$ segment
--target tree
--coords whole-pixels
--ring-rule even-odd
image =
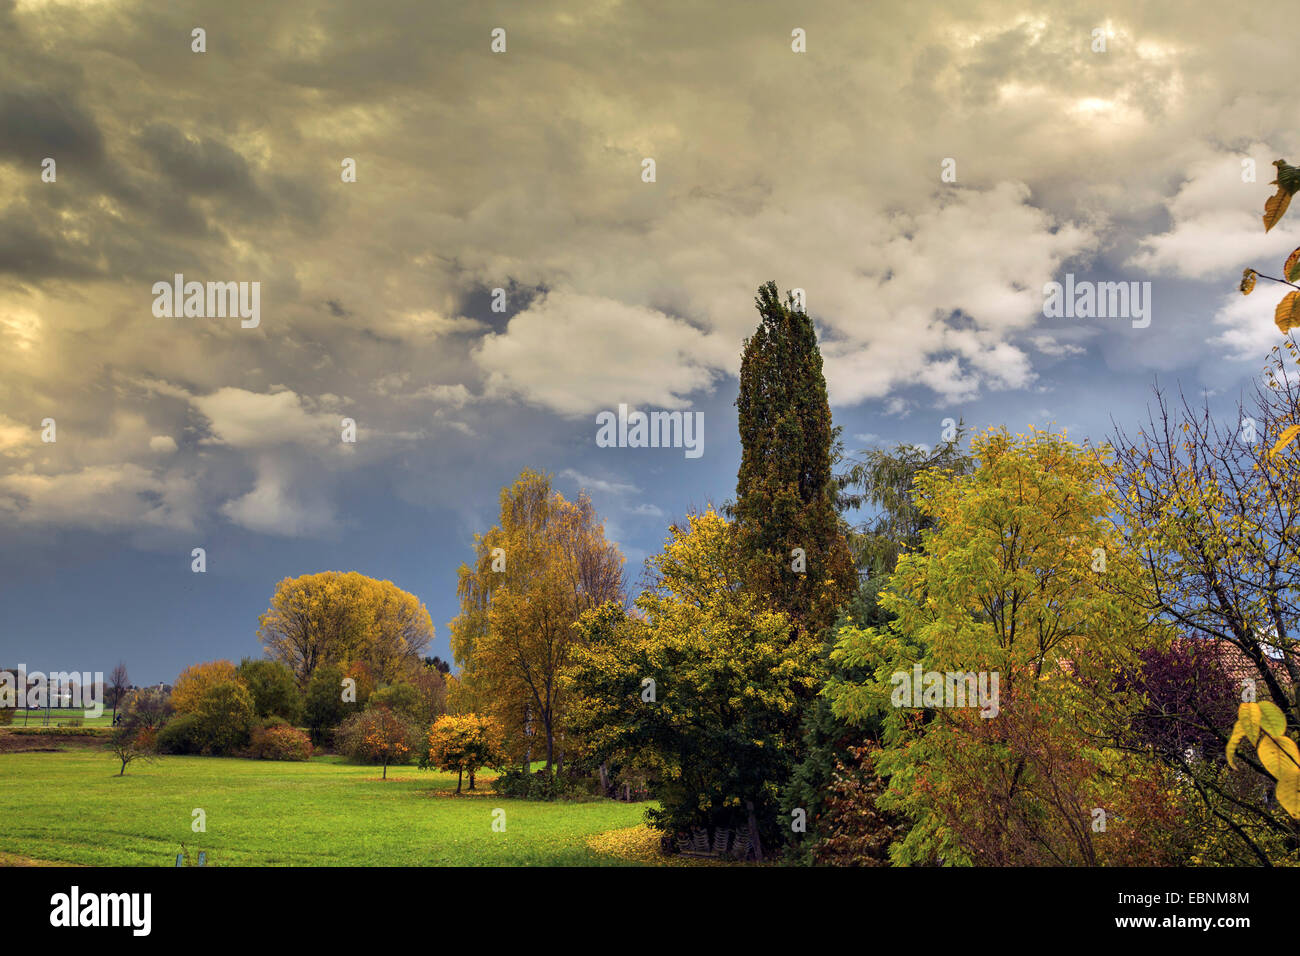
[[[267,611],[259,618],[259,637],[271,657],[288,665],[304,688],[319,665],[330,663],[343,664],[354,661],[364,663],[378,680],[391,681],[399,678],[412,662],[418,661],[435,633],[427,608],[414,596],[390,583],[352,572],[323,572],[280,581]]]
[[[858,785],[875,770],[874,761],[865,760],[859,751],[880,741],[883,723],[876,713],[859,719],[836,716],[829,697],[823,693],[810,702],[804,713],[800,731],[801,743],[798,762],[782,799],[786,814],[802,811],[807,828],[802,832],[791,829],[785,835],[789,841],[784,858],[788,863],[845,863],[853,854],[839,850],[820,852],[817,845],[833,831],[842,838],[852,831],[855,846],[873,842],[873,837],[862,833],[864,826],[887,819],[871,806],[857,806],[852,803],[855,796],[875,793],[884,783]],[[868,669],[850,666],[830,658],[836,634],[845,627],[865,628],[883,626],[892,616],[878,604],[885,578],[873,576],[861,582],[857,595],[841,610],[835,625],[818,635],[818,666],[827,683],[857,682],[870,678]],[[837,782],[842,778],[851,781],[840,788]]]
[[[117,710],[130,686],[129,675],[125,663],[120,660],[111,673],[110,678],[110,687],[112,698],[112,724],[117,725]]]
[[[792,770],[798,738],[800,705],[818,685],[816,637],[800,630],[792,639],[789,618],[743,588],[733,525],[711,510],[689,518],[689,528],[673,527],[663,552],[646,562],[656,581],[635,602],[641,616],[627,616],[619,605],[611,604],[589,612],[580,623],[586,639],[576,651],[570,679],[578,706],[572,719],[599,760],[638,764],[653,771],[652,791],[661,806],[647,812],[652,826],[674,835],[702,826],[748,829],[758,857],[788,823],[780,814],[778,796]]]
[[[139,759],[152,760],[156,752],[156,732],[154,728],[124,725],[113,729],[106,747],[120,762],[119,777],[123,776],[129,764]]]
[[[920,549],[924,532],[934,529],[933,519],[918,508],[913,498],[916,477],[923,472],[936,469],[956,475],[969,474],[973,466],[972,458],[961,448],[965,432],[959,427],[952,438],[931,451],[921,446],[901,443],[891,450],[880,448],[864,451],[862,459],[850,461],[847,469],[837,477],[841,508],[874,508],[874,516],[851,534],[851,543],[859,564],[874,578],[886,577],[893,572],[901,554]]]
[[[343,680],[351,682],[349,686],[355,695],[355,703],[359,709],[364,709],[372,695],[378,687],[378,682],[371,668],[364,661],[354,660],[345,664],[343,671]]]
[[[1210,838],[1223,861],[1267,863],[1296,858],[1300,827],[1273,799],[1274,782],[1265,765],[1244,750],[1239,756],[1240,772],[1227,772],[1223,755],[1240,701],[1268,700],[1280,708],[1288,725],[1300,725],[1300,538],[1300,490],[1291,449],[1278,447],[1290,426],[1300,420],[1300,383],[1275,347],[1264,378],[1227,424],[1217,422],[1207,404],[1194,407],[1185,399],[1175,403],[1158,390],[1150,416],[1133,437],[1119,429],[1112,441],[1117,456],[1110,473],[1124,547],[1139,558],[1142,580],[1128,582],[1128,594],[1151,619],[1195,642],[1204,657],[1228,669],[1233,710],[1226,708],[1219,680],[1197,687],[1198,706],[1182,708],[1179,717],[1186,730],[1217,745],[1201,747],[1200,756],[1166,748],[1161,756],[1190,780],[1217,833]]]
[[[415,669],[409,678],[410,686],[414,687],[419,697],[419,705],[415,713],[416,721],[426,727],[448,711],[448,699],[449,695],[447,678],[439,667],[426,665]]]
[[[418,721],[423,716],[424,702],[419,691],[412,684],[400,683],[386,686],[374,692],[369,698],[367,705],[368,709],[384,708],[401,715],[413,721]]]
[[[256,715],[261,718],[277,716],[295,725],[302,717],[302,696],[292,671],[284,664],[278,661],[243,658],[235,673],[252,696]]]
[[[128,694],[123,705],[123,714],[122,725],[145,729],[157,730],[164,725],[174,712],[170,696],[162,687],[148,687],[138,689]]]
[[[181,672],[173,686],[171,697],[172,706],[177,713],[182,714],[194,713],[209,689],[220,683],[238,680],[235,664],[227,660],[216,660],[200,664],[192,665]]]
[[[321,744],[327,730],[338,726],[349,714],[357,712],[357,705],[344,701],[343,670],[336,664],[325,664],[315,668],[305,693],[304,713],[307,726],[311,731],[314,743]]]
[[[742,455],[732,516],[737,520],[737,545],[747,564],[748,583],[799,626],[814,632],[832,623],[837,609],[851,594],[857,578],[836,505],[836,485],[832,472],[834,433],[815,330],[809,316],[790,299],[783,305],[774,281],[760,287],[756,302],[760,315],[759,328],[745,343],[737,402]]]
[[[783,800],[788,813],[802,810],[806,816],[806,833],[790,832],[789,861],[843,865],[861,862],[894,837],[891,815],[880,813],[872,802],[885,783],[880,777],[869,781],[877,764],[863,754],[878,751],[882,727],[878,714],[858,721],[835,716],[829,697],[821,694],[808,706],[802,730],[802,756]],[[894,570],[900,555],[921,549],[923,533],[934,529],[934,520],[919,510],[914,500],[915,481],[922,472],[937,469],[953,475],[968,475],[974,464],[962,447],[963,435],[961,429],[932,452],[917,445],[900,444],[893,449],[871,449],[836,478],[841,509],[871,508],[874,512],[862,526],[850,531],[850,546],[859,564],[869,572],[852,599],[841,610],[834,625],[821,633],[823,664],[829,684],[862,682],[871,674],[829,657],[839,629],[881,627],[893,617],[878,601],[885,581]]]
[[[495,719],[474,714],[444,716],[435,721],[428,733],[428,764],[447,772],[454,771],[458,773],[457,795],[461,793],[464,775],[468,773],[470,780],[469,790],[475,789],[475,775],[478,769],[496,764],[502,757],[502,728]]]
[[[449,662],[442,660],[438,655],[424,658],[424,663],[429,667],[445,676],[449,674],[451,666]]]
[[[580,636],[573,626],[583,612],[608,601],[623,601],[622,558],[616,546],[605,540],[603,528],[585,492],[573,503],[552,490],[550,477],[526,469],[511,487],[501,490],[500,524],[475,538],[476,565],[460,567],[458,589],[462,611],[452,623],[452,648],[462,671],[457,692],[474,703],[487,703],[523,754],[529,745],[526,728],[534,720],[545,740],[547,770],[556,762],[556,732],[562,725],[566,702],[561,675]]]
[[[245,686],[236,679],[218,681],[206,689],[192,713],[196,721],[200,737],[203,742],[205,751],[216,754],[228,754],[248,743],[255,722],[256,714],[253,698]]]
[[[1127,726],[1140,701],[1120,688],[1120,675],[1135,666],[1138,653],[1154,640],[1138,605],[1122,595],[1139,577],[1134,553],[1124,550],[1109,516],[1115,504],[1107,492],[1104,453],[1081,449],[1059,436],[1035,431],[1024,437],[993,429],[975,438],[972,449],[979,466],[967,477],[931,469],[916,476],[917,507],[935,523],[923,536],[923,549],[901,556],[880,603],[896,617],[882,628],[843,628],[834,655],[838,662],[874,671],[870,681],[831,683],[826,691],[841,718],[883,714],[885,748],[876,762],[891,784],[878,805],[907,819],[909,832],[890,849],[894,863],[1094,863],[1107,852],[1091,825],[1090,810],[1123,805],[1128,818],[1145,809],[1163,820],[1167,805],[1148,796],[1165,792],[1160,768],[1099,744]],[[965,697],[972,683],[980,689],[979,705]],[[1134,806],[1125,796],[1142,792],[1145,806]]]
[[[387,767],[390,763],[403,762],[411,752],[416,731],[409,718],[395,713],[387,707],[381,705],[347,719],[339,732],[341,749],[355,759],[379,763],[383,766],[382,778],[386,780]]]

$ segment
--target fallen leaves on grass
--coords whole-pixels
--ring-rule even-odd
[[[644,825],[606,831],[587,838],[588,847],[598,853],[648,865],[663,866],[723,866],[728,865],[725,861],[664,854],[660,849],[661,834]]]

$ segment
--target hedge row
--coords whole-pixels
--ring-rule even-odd
[[[88,736],[107,737],[111,735],[113,727],[23,727],[12,726],[10,727],[0,727],[0,734],[8,734],[20,736]]]

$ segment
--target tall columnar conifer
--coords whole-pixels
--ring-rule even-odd
[[[761,286],[755,301],[761,318],[757,331],[745,342],[737,403],[743,452],[733,513],[738,525],[738,539],[751,585],[800,627],[816,632],[833,621],[837,608],[851,594],[855,580],[854,567],[836,505],[832,469],[834,436],[821,358],[812,321],[790,296],[783,305],[774,281]]]

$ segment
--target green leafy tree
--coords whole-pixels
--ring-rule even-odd
[[[760,287],[756,300],[761,322],[744,346],[737,403],[742,454],[732,515],[737,523],[737,544],[745,562],[749,586],[790,617],[796,625],[814,633],[833,622],[837,609],[855,588],[855,571],[836,504],[836,485],[832,472],[834,435],[820,352],[811,318],[790,299],[783,305],[774,281]]]
[[[834,625],[822,632],[823,666],[829,680],[837,683],[866,681],[871,674],[829,656],[839,630],[848,626],[860,629],[884,626],[893,616],[879,604],[879,596],[900,555],[921,549],[923,533],[934,529],[934,519],[920,510],[913,498],[918,475],[933,468],[952,475],[968,475],[974,464],[963,448],[963,432],[959,427],[952,438],[931,451],[911,443],[867,451],[838,476],[841,508],[870,510],[870,518],[850,534],[851,547],[867,576],[850,602],[842,609]],[[857,721],[835,715],[829,698],[822,693],[810,705],[803,724],[803,755],[783,800],[788,811],[802,810],[806,816],[806,832],[790,831],[789,862],[849,864],[871,856],[863,849],[891,839],[895,831],[891,817],[875,809],[874,802],[885,781],[866,781],[875,771],[875,760],[863,759],[867,743],[877,750],[883,723],[877,714]],[[833,838],[835,847],[820,847],[821,842]],[[858,799],[873,801],[869,807],[855,804]]]
[[[803,811],[806,829],[787,832],[786,862],[806,864],[828,861],[817,856],[817,846],[831,827],[841,834],[854,826],[862,827],[882,818],[871,808],[850,808],[852,794],[869,792],[866,788],[843,791],[833,807],[827,801],[844,765],[851,765],[858,777],[875,766],[864,766],[854,750],[881,737],[882,723],[880,715],[872,714],[860,719],[836,716],[829,697],[821,693],[808,705],[802,722],[800,758],[782,799],[786,814]],[[841,611],[834,626],[823,631],[817,650],[820,671],[830,680],[841,682],[863,681],[872,677],[869,669],[851,666],[831,657],[834,635],[843,627],[865,628],[884,625],[891,617],[877,602],[884,579],[871,577],[861,583],[859,591]],[[830,862],[842,862],[844,854],[831,854]]]
[[[653,775],[652,791],[660,806],[647,811],[651,826],[674,835],[699,827],[747,828],[758,856],[790,825],[779,809],[779,794],[793,768],[801,705],[818,685],[816,637],[799,630],[792,639],[789,617],[742,587],[733,526],[711,510],[689,518],[689,528],[674,527],[662,553],[647,562],[657,581],[635,601],[641,616],[626,616],[618,605],[606,605],[585,615],[579,626],[584,631],[570,676],[576,706],[574,720],[598,760],[649,767]]]
[[[851,461],[848,468],[837,477],[841,490],[841,506],[871,509],[872,515],[850,535],[857,562],[874,578],[885,577],[892,573],[900,556],[921,546],[923,534],[934,527],[933,519],[919,508],[914,500],[915,480],[922,472],[934,469],[957,475],[969,474],[974,462],[963,448],[964,432],[959,426],[953,436],[933,450],[921,446],[901,443],[892,449],[877,448],[865,451],[861,459]]]
[[[1140,580],[1136,559],[1124,549],[1109,517],[1115,504],[1107,492],[1103,457],[1041,431],[1025,437],[992,430],[974,439],[975,472],[961,477],[932,469],[917,476],[917,505],[934,523],[920,551],[902,555],[881,602],[895,617],[884,627],[841,630],[835,660],[875,672],[867,682],[831,681],[826,688],[837,715],[858,719],[883,714],[885,747],[877,763],[891,784],[878,805],[906,819],[910,829],[890,850],[894,863],[1096,863],[1117,840],[1099,844],[1088,819],[1090,808],[1123,806],[1129,835],[1158,833],[1175,816],[1162,798],[1170,790],[1160,770],[1100,744],[1128,722],[1137,702],[1117,690],[1118,675],[1137,665],[1137,652],[1149,642],[1144,614],[1123,594]],[[918,699],[904,691],[917,666],[923,674],[976,674],[993,693],[991,712],[939,694]],[[1125,850],[1127,862],[1143,851],[1136,841]]]
[[[367,709],[386,708],[411,720],[421,718],[424,707],[424,701],[419,691],[412,684],[399,683],[382,687],[371,694],[367,702]]]
[[[312,733],[313,741],[318,744],[324,739],[327,731],[340,725],[347,716],[357,711],[357,705],[344,701],[343,668],[335,664],[326,664],[316,668],[308,684],[305,696],[304,712],[307,726]]]
[[[237,669],[237,676],[249,691],[253,698],[256,715],[261,718],[277,716],[295,725],[302,717],[302,695],[292,670],[279,661],[244,658]]]
[[[228,754],[248,744],[256,716],[253,698],[245,686],[237,680],[228,680],[216,683],[205,691],[193,714],[198,724],[200,735],[208,752],[216,754]]]

